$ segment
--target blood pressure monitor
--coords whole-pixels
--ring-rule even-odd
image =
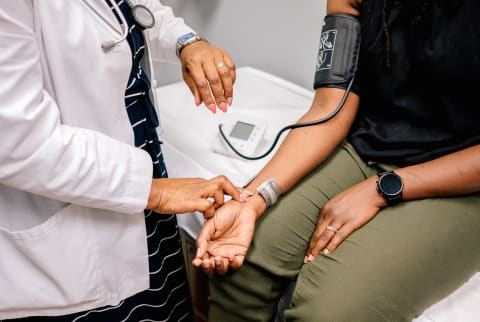
[[[250,156],[255,153],[266,131],[266,122],[260,119],[257,119],[244,116],[246,117],[237,117],[227,120],[222,126],[222,130],[226,138],[234,148],[244,155]],[[223,139],[222,146],[220,149],[218,147],[214,148],[214,151],[219,153],[226,154],[233,156],[237,156],[234,152]]]

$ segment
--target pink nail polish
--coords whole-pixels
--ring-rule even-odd
[[[248,201],[251,196],[253,196],[253,193],[247,190],[243,190],[240,194],[240,199],[243,203],[244,202]]]
[[[214,113],[216,113],[216,105],[212,103],[212,104],[209,105],[209,109]]]
[[[220,109],[224,112],[228,111],[227,110],[227,107],[225,103],[223,101],[219,106]]]

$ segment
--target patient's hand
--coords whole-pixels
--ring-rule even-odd
[[[252,239],[255,227],[256,218],[259,216],[258,207],[255,207],[255,203],[249,201],[244,203],[232,200],[217,210],[215,216],[207,220],[204,224],[197,238],[197,252],[196,257],[192,263],[195,267],[200,268],[209,273],[215,272],[219,274],[225,273],[229,268],[238,269],[243,263],[247,251]]]

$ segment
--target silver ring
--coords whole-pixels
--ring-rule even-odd
[[[219,69],[224,66],[226,65],[222,62],[221,62],[217,64],[216,68]]]
[[[339,231],[334,227],[329,225],[330,226],[325,227],[327,228],[325,229],[333,232],[336,233]]]

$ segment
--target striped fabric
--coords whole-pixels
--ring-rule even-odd
[[[175,322],[193,322],[192,308],[176,218],[174,215],[159,214],[146,210],[145,215],[148,242],[150,277],[150,289],[122,301],[116,306],[110,306],[70,315],[57,317],[33,317],[11,320],[18,322],[132,322],[143,322],[164,321]],[[150,83],[140,64],[140,60],[144,54],[145,44],[141,28],[133,19],[130,8],[124,0],[116,0],[129,25],[129,34],[127,39],[132,52],[132,68],[125,94],[125,105],[134,133],[136,146],[145,150],[150,154],[153,164],[153,177],[158,178],[166,178],[167,174],[156,129],[159,123],[156,112],[149,96]]]

